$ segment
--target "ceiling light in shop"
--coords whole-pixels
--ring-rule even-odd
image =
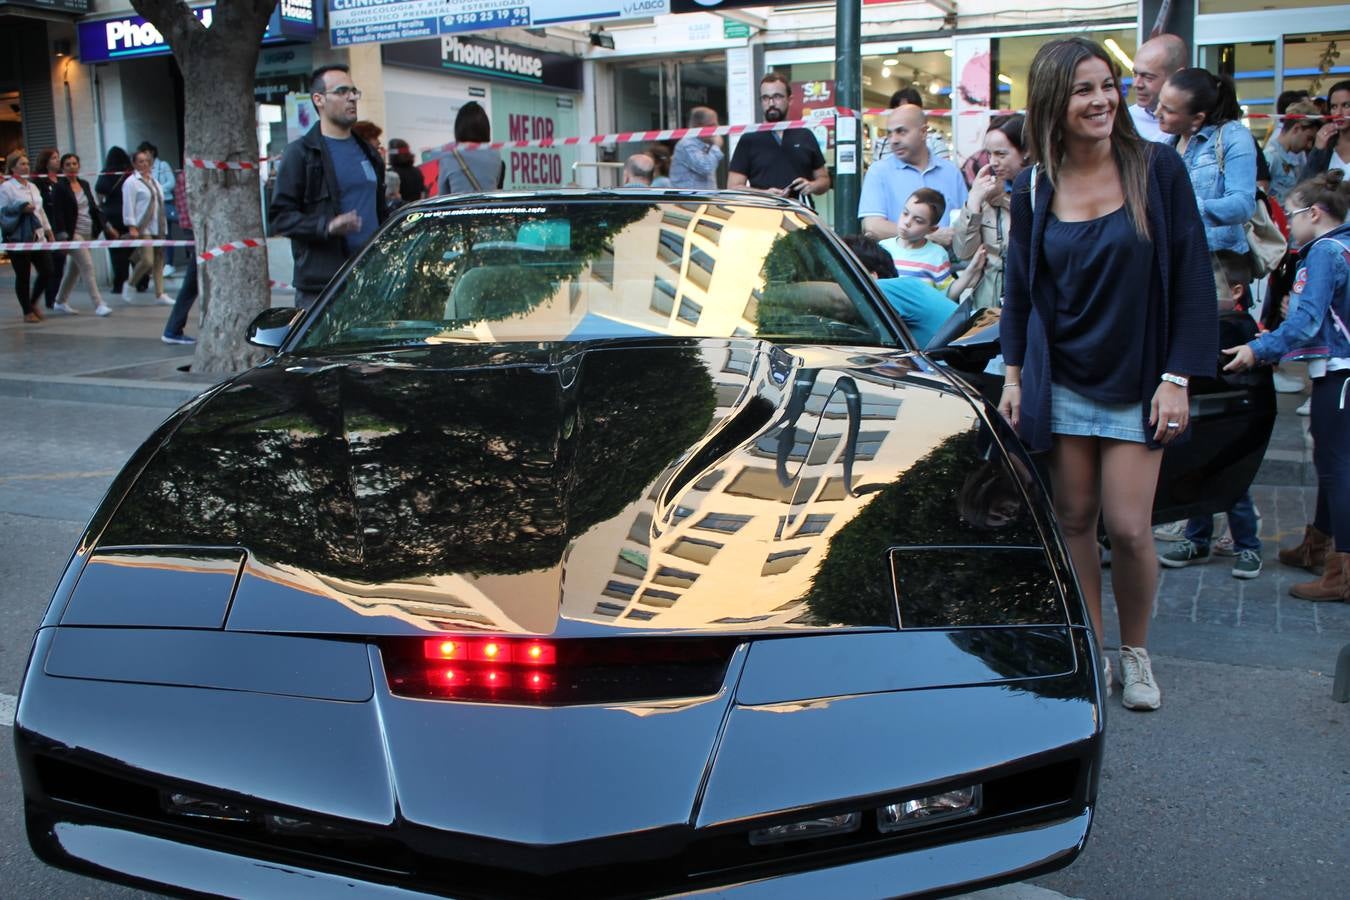
[[[1126,71],[1132,73],[1134,65],[1132,60],[1123,50],[1113,38],[1107,38],[1104,42],[1105,46],[1118,61],[1124,66]]]
[[[1013,82],[1011,78],[1005,74],[999,72],[997,79],[1004,84],[1011,86]]]
[[[942,52],[948,57],[950,58],[954,56],[954,51],[951,49],[944,49]]]
[[[881,73],[882,77],[887,78],[891,76],[892,72],[889,66],[882,67]]]
[[[888,67],[895,66],[899,63],[897,59],[887,59],[883,61],[883,65]]]

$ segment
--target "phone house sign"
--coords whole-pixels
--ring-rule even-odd
[[[165,39],[154,25],[133,13],[114,17],[82,21],[78,24],[79,58],[82,63],[98,63],[168,54],[172,52]],[[316,34],[312,0],[282,0],[273,11],[262,39],[263,44],[298,41],[312,41]],[[192,7],[193,12],[208,29],[213,23],[214,3]]]

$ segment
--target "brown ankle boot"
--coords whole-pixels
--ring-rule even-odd
[[[1294,548],[1281,549],[1278,553],[1278,558],[1281,563],[1293,567],[1303,568],[1320,575],[1326,555],[1332,548],[1331,536],[1323,533],[1310,523],[1305,529],[1305,534],[1302,542]]]
[[[1294,585],[1290,589],[1290,593],[1295,597],[1315,602],[1335,601],[1350,602],[1350,553],[1331,551],[1325,557],[1324,572],[1321,578],[1312,582]]]

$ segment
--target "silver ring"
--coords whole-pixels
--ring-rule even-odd
[[[1179,422],[1166,422],[1166,427],[1170,429],[1179,428]]]

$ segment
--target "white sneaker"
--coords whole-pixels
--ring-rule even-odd
[[[170,306],[174,305],[175,301],[163,293],[156,298],[155,303],[158,305],[166,305]]]
[[[175,267],[166,264],[162,271],[163,277],[172,277],[175,273]]]
[[[1299,378],[1284,373],[1280,371],[1275,371],[1273,375],[1274,388],[1277,393],[1298,393],[1302,391],[1304,387],[1303,381]]]
[[[1157,526],[1153,530],[1153,534],[1156,539],[1171,542],[1179,542],[1185,539],[1185,532],[1187,521],[1183,519]]]
[[[131,289],[130,284],[125,284],[119,295],[122,302],[129,304],[132,302]]]
[[[1309,396],[1301,405],[1297,407],[1295,411],[1298,416],[1310,416],[1311,408],[1311,396]]]
[[[53,311],[69,315],[78,315],[78,312],[66,303],[58,302],[53,305]]]
[[[1160,708],[1161,694],[1153,676],[1150,659],[1146,650],[1122,645],[1120,649],[1120,663],[1123,688],[1122,703],[1126,708],[1136,710],[1154,710]]]
[[[100,302],[95,311],[96,316],[107,316],[112,313],[112,309],[105,303]]]

